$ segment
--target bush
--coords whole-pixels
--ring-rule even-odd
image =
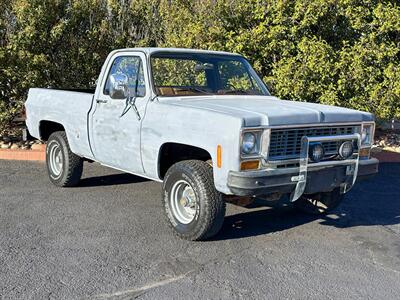
[[[197,1],[195,6],[186,1],[173,1],[172,13],[166,14],[167,23],[163,45],[217,49],[238,52],[248,57],[267,83],[274,94],[282,98],[343,106],[373,112],[380,119],[400,118],[400,7],[392,1],[348,0],[338,0],[256,1],[248,0],[210,1]]]
[[[0,131],[20,109],[30,87],[61,87],[76,88],[94,85],[103,62],[109,51],[116,48],[142,46],[186,47],[232,51],[245,55],[268,84],[272,92],[281,98],[337,105],[374,112],[379,119],[400,118],[400,9],[396,1],[360,0],[297,0],[293,1],[275,0],[260,1],[247,0],[59,0],[0,0],[0,64]]]

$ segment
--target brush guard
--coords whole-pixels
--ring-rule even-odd
[[[299,166],[299,175],[291,178],[292,182],[297,182],[295,189],[290,196],[290,201],[293,202],[299,199],[304,193],[307,183],[308,168],[314,168],[327,167],[339,165],[346,165],[346,179],[340,186],[340,192],[343,194],[348,192],[354,185],[357,178],[359,163],[359,154],[361,147],[361,141],[360,134],[356,133],[351,135],[330,136],[316,137],[312,137],[302,136]],[[357,143],[357,152],[353,152],[353,154],[350,158],[343,160],[333,160],[323,161],[315,163],[309,162],[309,149],[310,143],[319,142],[326,142],[328,141],[352,141]]]

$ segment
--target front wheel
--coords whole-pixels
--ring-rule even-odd
[[[163,186],[163,202],[167,216],[168,222],[179,237],[189,240],[203,240],[211,237],[218,233],[222,226],[225,214],[225,203],[221,194],[215,189],[212,168],[207,162],[193,160],[179,162],[173,165],[168,171],[164,179]]]
[[[299,210],[307,214],[312,215],[321,215],[329,213],[330,211],[334,209],[343,201],[344,195],[340,193],[340,189],[338,188],[330,192],[313,194],[311,195],[305,195],[301,196],[301,198],[294,202],[294,206]]]
[[[49,177],[51,182],[57,186],[64,187],[70,187],[75,186],[79,183],[83,169],[83,159],[75,154],[71,152],[68,142],[66,134],[64,131],[59,131],[51,134],[47,143],[46,150],[46,163]]]

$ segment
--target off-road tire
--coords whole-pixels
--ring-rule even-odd
[[[66,134],[64,131],[58,131],[51,134],[48,140],[46,147],[46,164],[49,177],[51,182],[55,185],[61,187],[72,187],[78,185],[79,181],[80,181],[83,169],[83,159],[75,154],[71,152],[68,142]],[[53,147],[59,147],[62,157],[62,166],[60,174],[56,174],[52,171],[51,162],[50,152]]]
[[[163,192],[162,199],[165,210],[168,223],[178,237],[183,239],[195,241],[207,239],[217,234],[221,228],[224,220],[226,205],[221,193],[216,190],[214,183],[212,167],[208,163],[197,160],[185,160],[177,163],[170,167],[164,178],[163,185]],[[181,223],[174,215],[173,211],[170,206],[171,188],[179,180],[184,180],[189,183],[195,194],[197,204],[196,211],[194,218],[190,223],[186,224]]]
[[[340,193],[340,189],[337,188],[331,192],[321,193],[309,195],[303,195],[301,198],[294,202],[294,207],[300,211],[310,215],[323,215],[328,213],[340,205],[344,198],[344,195]]]

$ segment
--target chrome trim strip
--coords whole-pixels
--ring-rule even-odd
[[[251,127],[243,127],[242,130],[255,130],[260,129],[258,130],[267,129],[276,129],[297,128],[308,128],[306,127],[315,128],[321,127],[342,126],[360,126],[364,123],[374,123],[372,122],[343,122],[341,123],[315,123],[303,124],[283,125],[274,125],[270,126],[270,125]]]
[[[280,128],[284,129],[291,128],[309,128],[327,127],[346,126],[361,126],[362,124],[363,123],[353,122],[346,122],[344,123],[326,123],[308,124],[288,125],[283,125],[271,126],[268,128],[276,129],[280,129]]]

